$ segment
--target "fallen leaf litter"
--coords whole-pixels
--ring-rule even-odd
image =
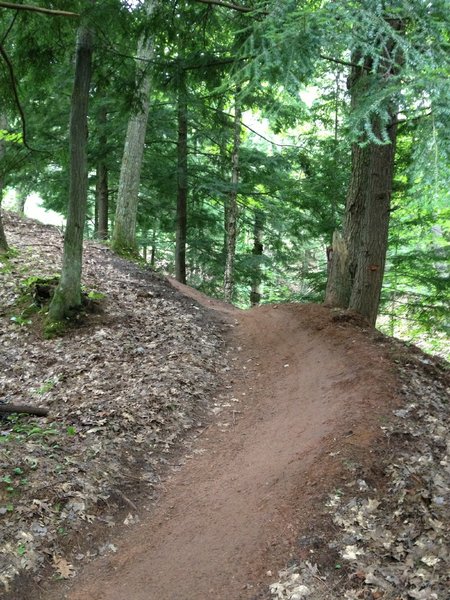
[[[377,457],[384,471],[384,489],[371,487],[364,480],[352,478],[350,472],[345,486],[329,496],[327,504],[330,517],[339,530],[339,535],[329,543],[330,552],[337,552],[340,558],[334,570],[323,568],[311,561],[297,561],[289,568],[279,573],[279,580],[270,585],[270,598],[274,600],[334,600],[341,598],[348,600],[411,600],[448,600],[450,587],[450,415],[448,377],[441,373],[432,373],[424,367],[425,361],[410,354],[408,361],[399,367],[403,385],[403,407],[394,411],[390,422],[382,427],[385,438]]]
[[[86,326],[71,330],[64,338],[44,340],[36,327],[17,318],[17,300],[22,292],[20,283],[32,276],[51,276],[60,271],[62,236],[57,229],[5,213],[5,224],[9,242],[16,252],[0,268],[0,322],[1,402],[49,406],[48,418],[3,415],[0,419],[0,587],[6,587],[20,573],[27,571],[39,582],[45,565],[52,565],[57,575],[65,579],[75,574],[77,562],[104,553],[106,548],[90,548],[77,556],[70,556],[68,540],[81,529],[92,526],[115,527],[119,505],[130,511],[123,521],[127,526],[137,522],[136,506],[127,496],[141,493],[148,502],[168,460],[169,452],[188,430],[200,428],[212,408],[217,413],[224,398],[214,398],[221,372],[226,368],[221,335],[217,326],[158,275],[138,268],[114,256],[105,246],[95,243],[85,244],[83,282],[86,290],[105,295],[100,304],[101,314],[88,315]]]

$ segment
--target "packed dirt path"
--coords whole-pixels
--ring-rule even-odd
[[[229,347],[235,367],[230,373],[230,404],[199,437],[190,460],[166,480],[164,492],[152,513],[124,537],[116,541],[117,554],[94,562],[84,570],[64,597],[70,600],[227,600],[266,598],[260,584],[270,583],[294,551],[298,535],[316,509],[314,502],[318,487],[329,478],[325,458],[334,444],[351,435],[365,445],[364,413],[376,407],[382,385],[381,381],[370,381],[373,357],[364,356],[360,339],[357,360],[350,333],[334,336],[320,324],[331,318],[324,307],[292,305],[265,306],[247,311],[240,311],[208,300],[193,291],[189,294],[216,311],[229,329]],[[383,365],[379,365],[378,374],[382,373]]]

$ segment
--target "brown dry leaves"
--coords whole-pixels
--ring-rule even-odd
[[[306,562],[280,573],[280,580],[271,586],[272,598],[291,600],[305,597],[314,600],[333,600],[338,597],[349,600],[442,600],[447,597],[450,586],[450,413],[448,380],[440,374],[435,378],[428,367],[431,361],[423,356],[418,358],[411,355],[412,360],[402,368],[404,406],[394,411],[392,420],[382,427],[385,437],[384,443],[377,449],[377,459],[385,474],[384,490],[369,485],[362,477],[352,478],[359,470],[357,465],[350,465],[347,483],[331,494],[327,503],[332,519],[342,534],[329,544],[330,550],[341,555],[335,572],[324,573],[325,577],[319,577],[317,567]]]
[[[20,282],[33,275],[52,275],[60,271],[62,240],[59,230],[6,213],[5,227],[10,245],[18,250],[18,255],[10,259],[8,268],[0,270],[0,401],[44,405],[50,408],[49,418],[25,417],[0,419],[0,574],[5,585],[21,571],[28,570],[39,582],[44,566],[50,564],[53,556],[67,556],[54,564],[62,577],[70,576],[70,565],[105,552],[107,546],[84,548],[72,557],[66,551],[71,539],[86,527],[110,528],[115,525],[118,508],[134,506],[129,497],[141,495],[150,500],[164,468],[171,465],[169,452],[188,430],[200,428],[208,412],[225,363],[222,353],[223,343],[217,327],[193,301],[185,299],[161,277],[119,259],[101,244],[87,244],[84,257],[84,286],[106,295],[99,313],[88,315],[83,323],[62,339],[42,340],[37,324],[21,326],[10,319],[20,290]]]

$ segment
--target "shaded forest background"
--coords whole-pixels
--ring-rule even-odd
[[[390,144],[395,151],[392,188],[389,192],[390,227],[378,325],[390,334],[423,343],[428,350],[445,353],[448,328],[450,143],[449,52],[450,12],[446,1],[340,2],[300,2],[180,0],[129,2],[116,0],[38,3],[51,13],[0,5],[1,99],[0,129],[1,191],[15,190],[19,212],[30,194],[38,193],[45,207],[67,216],[70,194],[86,195],[86,219],[81,212],[84,237],[103,240],[121,254],[143,260],[208,294],[244,306],[265,302],[323,302],[333,248],[333,234],[348,220],[351,183],[355,181],[355,155],[360,147],[369,155]],[[74,126],[74,80],[84,33],[90,34],[86,166],[74,173],[73,131],[84,131],[84,125]],[[7,232],[0,245],[7,251]],[[86,190],[79,188],[86,175]],[[372,228],[370,220],[360,227]]]

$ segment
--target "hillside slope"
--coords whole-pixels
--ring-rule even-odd
[[[6,522],[2,559],[7,569],[28,570],[5,597],[17,599],[74,600],[189,600],[385,598],[446,598],[449,535],[448,384],[442,364],[366,328],[351,316],[316,306],[287,305],[267,306],[243,312],[118,260],[102,246],[89,244],[86,253],[86,287],[106,293],[101,313],[86,316],[84,324],[62,340],[40,341],[36,326],[9,322],[11,307],[3,313],[7,402],[20,398],[25,386],[29,401],[47,403],[52,409],[48,419],[25,417],[42,430],[56,429],[58,434],[42,433],[37,441],[29,431],[14,433],[14,425],[7,423],[8,444],[1,461],[10,471],[15,492],[3,491],[2,500],[16,503],[1,516]],[[34,259],[37,268],[55,272],[58,256],[53,249],[62,246],[55,230],[7,218],[8,231],[21,251],[4,277],[13,286],[22,268]],[[52,569],[66,580],[55,588],[46,586],[44,577]],[[27,474],[28,483],[21,485],[14,471],[16,463]],[[49,390],[37,394],[37,381],[55,381]],[[5,295],[10,305],[15,298],[12,292]]]

